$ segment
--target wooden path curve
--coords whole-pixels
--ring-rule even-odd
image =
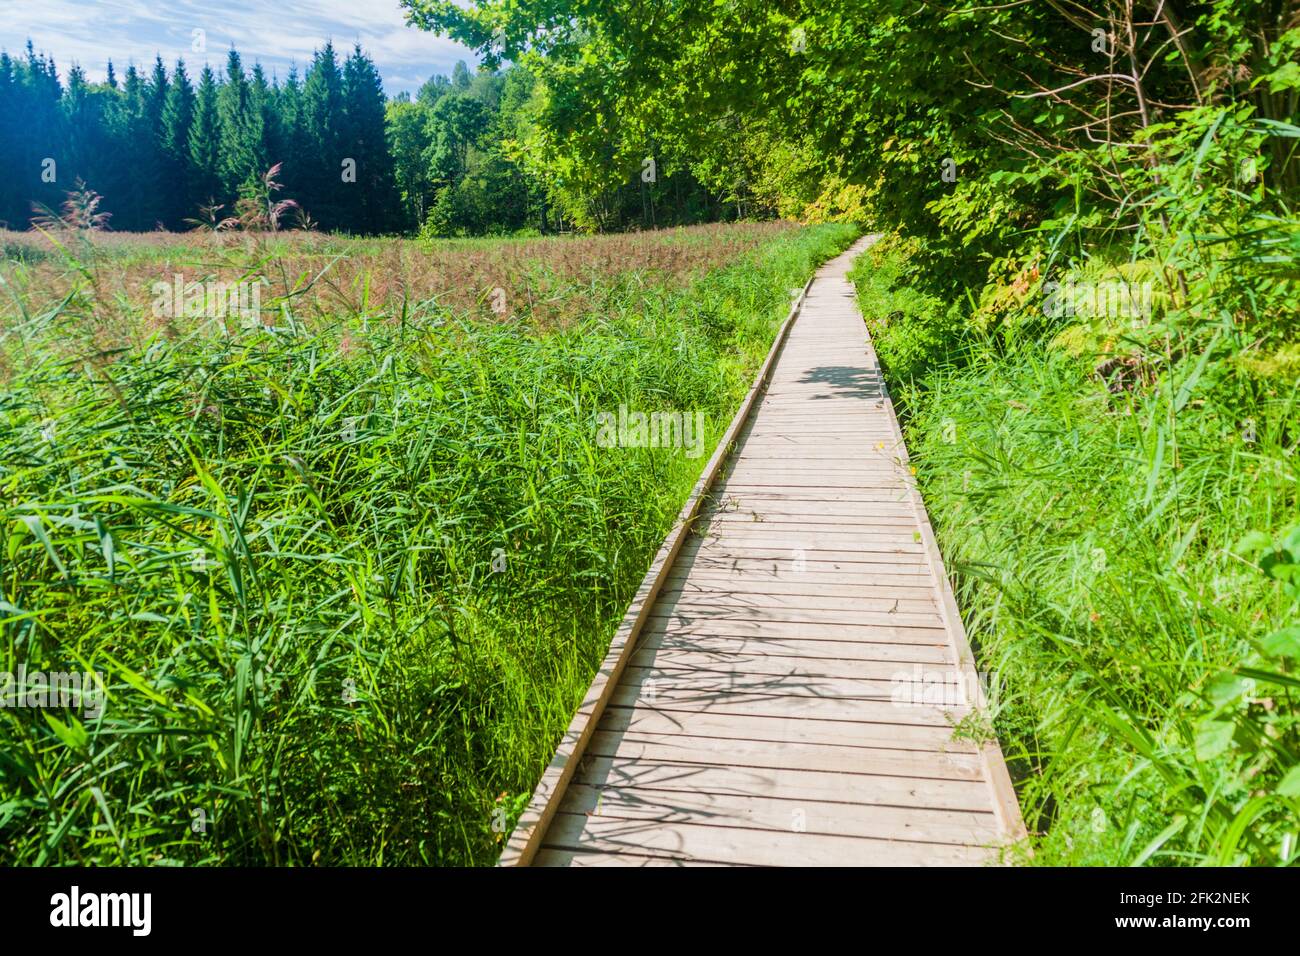
[[[966,865],[1002,862],[1001,848],[1024,839],[1023,824],[1000,748],[954,732],[954,724],[984,704],[965,635],[925,510],[916,493],[899,427],[846,272],[869,238],[822,266],[794,307],[758,379],[652,567],[594,683],[501,857],[504,865]]]

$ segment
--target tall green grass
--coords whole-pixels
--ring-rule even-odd
[[[71,362],[58,346],[61,310],[30,317],[9,349],[16,374],[0,391],[0,669],[101,670],[109,697],[103,714],[0,709],[0,852],[9,863],[310,864],[485,864],[493,861],[584,691],[635,588],[705,461],[672,449],[602,448],[596,445],[596,413],[619,408],[704,411],[710,449],[725,427],[790,303],[789,291],[856,235],[850,227],[826,226],[787,234],[685,290],[631,284],[611,310],[555,332],[463,320],[431,305],[382,321],[363,314],[306,329],[285,301],[275,328],[162,339],[106,363]]]
[[[876,263],[863,259],[853,273],[888,379],[903,400],[907,441],[982,670],[997,676],[994,722],[1013,772],[1038,864],[1279,865],[1300,860],[1300,739],[1296,706],[1300,680],[1300,515],[1296,452],[1300,434],[1300,383],[1292,377],[1245,385],[1226,362],[1200,362],[1197,353],[1147,384],[1096,373],[1096,356],[1066,349],[1060,336],[990,336],[957,326],[961,311],[901,285],[906,267],[897,255]]]

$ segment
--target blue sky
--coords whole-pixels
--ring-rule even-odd
[[[193,78],[206,62],[218,69],[233,43],[249,67],[254,60],[283,77],[294,61],[302,73],[314,50],[330,39],[345,52],[358,40],[376,63],[388,94],[415,90],[433,73],[449,74],[457,59],[475,64],[473,53],[454,41],[406,26],[399,0],[169,0],[0,0],[0,46],[12,55],[23,51],[29,36],[37,50],[52,54],[63,77],[75,61],[93,82],[104,79],[107,60],[112,59],[119,79],[130,61],[149,67],[158,53],[169,67],[181,56]],[[206,52],[194,51],[195,30],[202,30]]]

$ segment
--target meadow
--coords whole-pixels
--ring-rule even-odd
[[[616,624],[705,460],[673,448],[601,447],[597,416],[619,410],[703,412],[706,449],[715,445],[789,307],[791,291],[857,235],[857,227],[768,222],[584,238],[419,241],[266,234],[102,234],[76,230],[0,235],[0,671],[102,673],[104,708],[0,708],[0,841],[7,864],[491,864],[599,662]],[[257,283],[257,315],[158,314],[154,284]]]

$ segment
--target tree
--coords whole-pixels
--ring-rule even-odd
[[[264,135],[263,114],[246,77],[239,54],[233,48],[228,54],[225,80],[219,89],[217,100],[221,148],[219,165],[224,194],[235,197],[245,187],[255,185],[268,166]]]
[[[305,171],[304,194],[299,200],[325,227],[335,227],[346,218],[347,195],[344,191],[345,160],[352,159],[343,138],[344,112],[343,79],[332,43],[327,42],[324,48],[316,53],[306,76],[303,89],[303,117],[309,156]]]
[[[302,86],[296,66],[293,66],[277,92],[278,136],[276,155],[282,163],[281,179],[284,183],[287,194],[306,201],[306,197],[303,191],[307,186],[308,178],[306,171],[308,142]]]
[[[186,72],[183,60],[177,60],[162,113],[162,155],[167,174],[163,179],[166,195],[165,221],[170,228],[180,228],[185,218],[193,213],[196,178],[190,150],[190,133],[195,111],[195,93]]]
[[[154,135],[155,146],[161,144],[163,136],[163,115],[169,88],[169,80],[161,56],[157,56],[144,94],[145,104],[145,116]]]
[[[394,175],[404,211],[404,225],[420,228],[436,195],[428,158],[432,140],[428,109],[422,103],[395,101],[388,104],[386,111],[386,124],[392,141],[394,160]]]
[[[151,90],[148,82],[131,63],[124,76],[122,96],[114,101],[114,110],[110,122],[115,148],[109,180],[103,190],[114,213],[113,223],[116,228],[141,230],[155,228],[164,216],[164,199],[159,190],[163,172],[155,127],[150,115]]]
[[[356,177],[349,190],[352,200],[348,205],[347,226],[353,230],[363,232],[380,232],[397,217],[399,206],[393,168],[394,164],[385,121],[385,100],[380,77],[373,63],[357,45],[345,64],[343,82],[343,96],[345,107],[345,123],[344,138],[356,161]]]
[[[433,75],[423,84],[417,93],[416,101],[422,105],[431,108],[443,95],[452,90],[451,81],[444,75]]]
[[[459,61],[454,65],[451,81],[451,85],[455,90],[463,92],[468,90],[471,84],[471,77],[467,66],[464,61]]]
[[[223,189],[220,157],[222,136],[218,111],[218,87],[211,67],[205,66],[201,74],[195,100],[194,114],[188,136],[188,148],[192,181],[189,197],[191,201],[209,205],[227,200]]]
[[[431,116],[434,127],[432,150],[430,155],[431,171],[435,180],[452,184],[463,176],[468,166],[470,148],[477,146],[488,128],[489,112],[481,101],[465,94],[451,93],[441,98],[432,110]]]

